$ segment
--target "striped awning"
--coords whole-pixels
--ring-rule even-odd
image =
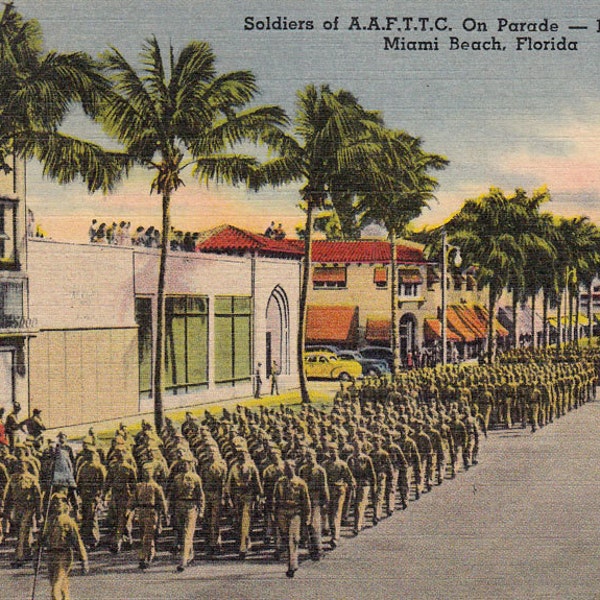
[[[437,319],[424,319],[424,338],[427,343],[436,340],[441,340],[442,337],[441,332],[442,330],[441,321]],[[447,326],[446,334],[447,340],[453,342],[461,342],[464,340],[457,333]]]

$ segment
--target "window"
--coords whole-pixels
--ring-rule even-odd
[[[208,299],[203,296],[170,296],[166,298],[165,311],[165,321],[166,331],[164,369],[165,389],[172,390],[175,395],[180,391],[188,392],[208,384]]]
[[[5,200],[0,200],[0,268],[14,268],[16,264],[15,240],[16,236],[15,209],[15,203]]]
[[[139,386],[140,394],[147,395],[151,392],[152,370],[152,310],[150,298],[135,298],[135,315],[138,326],[138,348],[139,370]]]
[[[416,297],[419,295],[418,292],[419,287],[418,284],[401,284],[401,288],[400,293],[401,296],[410,297]]]
[[[418,268],[404,268],[399,270],[398,275],[398,294],[402,297],[418,297],[420,288],[418,287],[423,283],[423,279]]]
[[[314,289],[328,289],[346,288],[347,284],[347,276],[346,267],[313,267],[313,285]]]
[[[215,302],[215,383],[230,383],[234,386],[236,381],[247,381],[251,379],[252,301],[251,297],[239,296],[216,296]]]
[[[377,288],[386,289],[388,284],[387,278],[387,274],[388,270],[387,267],[376,267],[374,270],[374,282]]]

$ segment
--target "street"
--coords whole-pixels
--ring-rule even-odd
[[[285,562],[276,563],[266,554],[252,552],[244,563],[226,557],[211,562],[201,558],[182,574],[175,573],[176,561],[166,552],[160,552],[157,560],[146,573],[139,572],[134,550],[117,557],[103,551],[90,556],[90,575],[72,577],[72,598],[79,599],[125,598],[129,599],[240,598],[248,599],[395,598],[485,599],[600,598],[598,536],[600,528],[600,494],[593,478],[600,452],[600,402],[589,403],[531,435],[530,429],[495,430],[482,443],[479,464],[410,503],[409,507],[353,538],[346,527],[339,547],[318,562],[303,561],[294,579],[285,578]],[[9,568],[10,557],[4,545],[1,555],[2,598],[31,598],[32,568],[16,571]],[[49,598],[49,586],[44,566],[36,597]]]

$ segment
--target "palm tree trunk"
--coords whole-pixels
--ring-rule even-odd
[[[393,353],[393,367],[392,380],[395,381],[400,369],[400,348],[398,336],[399,332],[398,315],[396,295],[397,291],[396,237],[396,232],[393,227],[389,232],[390,242],[390,264],[391,272],[390,285],[391,331],[391,346]]]
[[[547,323],[548,315],[548,311],[549,299],[547,291],[544,288],[543,295],[543,322],[542,343],[544,348],[547,348],[548,344],[548,321]]]
[[[307,404],[311,402],[308,390],[306,375],[304,369],[304,352],[306,336],[307,300],[311,268],[312,244],[313,212],[313,203],[312,199],[308,199],[307,204],[307,213],[305,231],[305,240],[299,304],[298,329],[297,342],[297,365],[301,397],[302,404]]]
[[[535,306],[536,294],[535,291],[532,295],[531,306],[531,348],[535,350],[536,344],[535,318]]]
[[[568,316],[569,324],[567,332],[567,339],[568,345],[571,345],[573,341],[573,296],[569,285],[567,285],[568,303],[568,308],[569,314]]]
[[[158,433],[162,431],[164,423],[163,390],[163,362],[165,351],[165,290],[166,270],[169,245],[170,221],[170,194],[166,193],[162,197],[162,231],[157,292],[156,337],[156,348],[155,353],[153,390],[154,400],[154,414],[155,426]]]
[[[580,303],[579,284],[577,284],[575,303],[575,315],[574,344],[576,348],[579,348],[579,325]]]
[[[593,334],[593,285],[591,279],[588,288],[588,315],[589,325],[588,323],[589,331],[588,335],[589,337],[589,346],[593,345],[592,344]]]
[[[487,358],[488,364],[492,364],[493,353],[494,339],[493,316],[495,312],[496,295],[493,284],[490,284],[489,289],[488,317],[488,339]]]
[[[517,323],[518,315],[518,289],[515,287],[513,287],[512,298],[512,313],[513,321],[512,342],[512,346],[515,350],[518,346],[518,321]]]
[[[559,293],[557,299],[557,356],[560,352],[561,336],[562,332],[561,315],[561,311],[562,295],[563,294]]]

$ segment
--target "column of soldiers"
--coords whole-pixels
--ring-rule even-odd
[[[87,566],[87,553],[98,548],[103,530],[114,554],[130,548],[137,533],[139,568],[145,571],[153,562],[159,544],[169,531],[178,571],[184,571],[200,549],[208,558],[233,551],[241,561],[255,548],[287,559],[287,575],[292,578],[298,567],[298,550],[306,546],[309,557],[319,561],[326,546],[335,550],[345,529],[358,536],[369,520],[373,526],[458,473],[477,465],[480,437],[493,428],[530,427],[534,431],[594,397],[600,362],[600,352],[589,350],[580,355],[558,358],[550,354],[506,354],[501,362],[487,366],[452,366],[415,370],[402,374],[394,385],[386,379],[368,379],[341,387],[328,409],[313,406],[246,409],[240,406],[217,417],[205,412],[201,420],[188,413],[179,430],[169,419],[160,436],[146,421],[134,437],[125,426],[120,426],[105,453],[91,430],[75,456],[62,435],[58,441],[62,456],[72,464],[73,485],[66,483],[54,505],[50,500],[53,478],[54,447],[39,449],[27,444],[0,445],[0,543],[11,535],[15,540],[14,567],[31,558],[34,529],[42,531],[43,515],[73,531],[63,541],[53,542],[53,551],[77,552]],[[61,590],[71,565],[63,560],[54,583]]]

